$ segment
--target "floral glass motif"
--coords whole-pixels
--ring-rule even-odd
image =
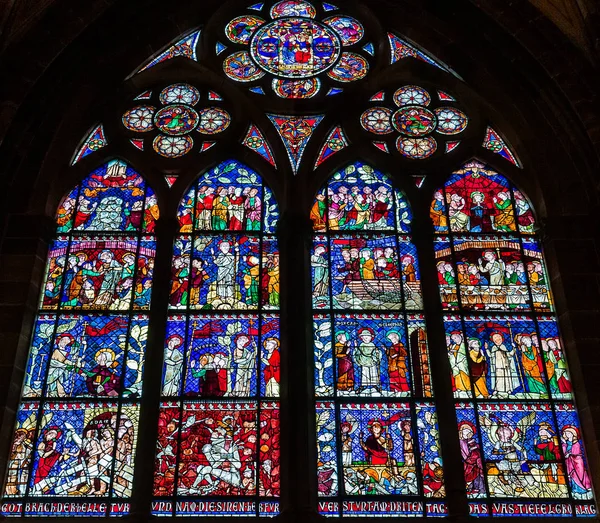
[[[72,161],[72,165],[74,165],[87,156],[109,144],[105,136],[103,125],[101,124],[91,130],[80,147]]]
[[[392,108],[379,105],[366,109],[361,116],[361,124],[365,131],[378,135],[389,135],[392,139],[395,129],[399,134],[395,139],[396,149],[405,157],[415,160],[425,159],[433,156],[438,149],[438,140],[446,136],[453,136],[461,133],[468,127],[468,118],[462,111],[454,107],[431,107],[443,101],[434,101],[428,91],[418,86],[412,85],[407,85],[396,90],[388,96],[393,100],[396,107]],[[386,91],[380,91],[369,99],[373,102],[382,103],[386,98]],[[390,148],[386,142],[373,142],[379,150],[385,150],[380,144],[386,143],[385,149],[386,153]],[[441,149],[449,153],[452,149],[446,145]]]
[[[279,383],[280,379],[279,302],[279,253],[275,231],[278,219],[278,208],[272,194],[256,172],[233,159],[214,167],[200,178],[183,198],[178,211],[180,235],[175,239],[170,296],[170,307],[165,344],[159,431],[155,463],[153,514],[164,516],[215,515],[211,502],[219,502],[223,509],[218,516],[243,516],[276,515],[278,511],[279,483]]]
[[[392,187],[388,177],[361,162],[355,162],[334,175],[318,193],[310,214],[315,233],[311,259],[312,273],[319,498],[319,511],[326,516],[423,516],[430,513],[431,500],[443,513],[445,492],[436,413],[432,401],[433,393],[417,253],[411,238],[411,211],[404,195]],[[402,496],[392,502],[387,496]]]
[[[123,126],[130,131],[138,133],[146,133],[154,131],[153,150],[159,155],[165,158],[179,158],[189,153],[195,147],[195,141],[191,134],[195,131],[203,135],[214,135],[224,132],[231,125],[231,117],[227,111],[221,107],[211,105],[207,107],[199,107],[202,96],[199,90],[190,84],[182,83],[176,83],[164,88],[158,96],[158,100],[163,107],[158,109],[152,105],[140,105],[126,111],[122,118]],[[222,98],[215,93],[207,92],[205,96],[209,103],[222,102]],[[148,96],[145,101],[152,99],[152,92],[148,92]],[[200,145],[200,152],[206,150]],[[139,149],[138,144],[133,144]]]
[[[257,82],[266,76],[268,84],[277,95],[283,98],[306,99],[317,95],[325,81],[346,83],[360,80],[368,74],[369,62],[363,55],[364,49],[359,46],[365,35],[365,30],[359,21],[349,16],[331,16],[319,21],[321,11],[308,2],[296,0],[277,2],[269,11],[270,20],[265,20],[253,13],[235,17],[226,26],[225,33],[231,44],[245,48],[235,50],[223,60],[224,73],[233,80],[240,82]],[[250,90],[255,93],[259,86],[251,86]]]
[[[540,242],[536,235],[536,219],[527,198],[503,176],[475,160],[453,173],[442,189],[435,192],[430,211],[436,234],[435,246],[440,294],[443,308],[447,350],[451,368],[458,424],[466,487],[472,515],[486,516],[547,515],[575,516],[590,513],[593,497],[577,414],[573,405],[572,385],[554,311],[553,300]]]
[[[281,115],[266,114],[273,124],[278,132],[280,137],[284,144],[294,174],[297,174],[304,151],[314,132],[323,119],[323,115],[301,117]]]
[[[179,57],[183,57],[197,62],[197,55],[196,50],[200,37],[201,31],[197,30],[182,38],[174,44],[169,46],[157,56],[138,69],[136,73],[140,73],[163,62]]]
[[[319,155],[315,163],[315,169],[321,165],[326,160],[350,145],[341,126],[337,126],[331,130],[331,131],[327,137],[319,153]]]
[[[487,127],[483,145],[483,147],[503,157],[517,167],[521,167],[515,156],[507,144],[493,128]]]
[[[121,160],[113,160],[93,172],[63,198],[56,215],[57,235],[50,244],[39,311],[35,323],[10,458],[4,496],[3,516],[120,516],[128,513],[133,481],[133,467],[138,434],[139,402],[142,392],[146,344],[156,245],[154,230],[159,214],[155,195],[140,175]],[[57,502],[75,497],[78,503]]]
[[[261,156],[274,167],[276,167],[276,163],[270,146],[257,126],[251,124],[245,137],[242,143],[247,147]]]

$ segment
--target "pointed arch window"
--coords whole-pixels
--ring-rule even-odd
[[[119,515],[127,510],[133,482],[133,464],[138,436],[139,402],[141,395],[155,251],[154,227],[159,214],[156,198],[141,176],[123,161],[113,160],[93,172],[62,200],[56,216],[57,234],[50,246],[44,282],[31,344],[4,494],[13,515],[38,516],[74,515]],[[76,498],[78,503],[60,502]]]
[[[405,196],[393,187],[387,177],[359,160],[336,173],[318,194],[311,213],[315,234],[312,261],[319,492],[321,513],[330,516],[364,516],[368,515],[423,516],[435,509],[424,500],[444,497],[444,484],[431,377],[417,253],[411,238],[411,210]]]
[[[275,231],[278,219],[278,208],[270,190],[252,169],[234,160],[228,160],[211,169],[196,182],[181,202],[178,212],[180,231],[174,246],[170,308],[165,345],[162,391],[155,469],[153,514],[158,515],[214,515],[215,501],[219,503],[219,516],[248,515],[274,515],[278,512],[279,480],[279,254]]]
[[[472,162],[455,172],[435,195],[431,207],[431,216],[437,236],[435,242],[439,287],[443,306],[447,348],[451,366],[459,435],[465,471],[465,480],[472,515],[577,515],[587,513],[585,502],[593,498],[567,364],[563,350],[548,277],[533,211],[527,198],[503,176],[480,162]]]

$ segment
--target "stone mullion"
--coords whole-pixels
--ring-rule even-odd
[[[317,481],[315,436],[316,430],[313,381],[311,295],[309,250],[312,236],[311,222],[302,213],[286,212],[281,220],[278,233],[280,253],[281,287],[281,444],[281,521],[304,521],[317,518]]]
[[[150,519],[153,494],[154,465],[158,432],[159,405],[161,398],[161,390],[164,344],[168,313],[173,245],[178,226],[174,218],[161,218],[156,225],[157,248],[155,260],[148,335],[147,340],[138,437],[134,473],[134,482],[132,496],[131,518],[144,523]]]
[[[438,419],[440,444],[444,470],[444,479],[449,518],[465,518],[469,514],[455,408],[455,400],[453,395],[450,364],[447,351],[443,321],[443,310],[441,304],[436,273],[433,229],[428,214],[429,206],[414,204],[413,241],[416,247],[419,261],[430,358],[434,398]]]

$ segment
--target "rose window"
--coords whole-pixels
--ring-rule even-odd
[[[190,84],[178,83],[169,86],[162,90],[158,97],[158,103],[163,106],[159,108],[151,103],[151,94],[145,99],[144,103],[126,111],[122,118],[122,122],[125,128],[134,133],[143,133],[130,141],[139,149],[144,149],[145,133],[154,135],[151,141],[153,150],[159,155],[166,158],[176,158],[186,155],[195,147],[194,131],[205,138],[224,132],[229,126],[231,122],[231,117],[225,109],[212,105],[203,107],[199,106],[201,101],[205,100],[205,105],[221,102],[222,98],[212,91],[205,93],[203,97],[199,90]],[[205,146],[200,146],[200,150],[206,150]]]
[[[233,18],[225,28],[225,37],[236,47],[243,47],[232,52],[224,59],[223,68],[226,75],[234,81],[255,84],[250,87],[251,92],[265,94],[265,89],[270,89],[280,98],[304,99],[311,98],[323,91],[328,96],[342,92],[343,85],[363,79],[369,72],[369,62],[367,56],[372,55],[372,44],[366,42],[365,29],[359,21],[349,16],[333,15],[329,12],[338,8],[329,4],[316,7],[307,2],[294,0],[277,2],[269,11],[262,6],[260,16],[256,12],[256,6],[252,6],[253,12]],[[224,50],[223,44],[218,43],[218,54]],[[329,90],[322,90],[325,84],[329,86]]]
[[[459,143],[457,136],[468,127],[468,117],[458,108],[446,105],[436,107],[432,105],[449,104],[449,98],[438,96],[438,102],[434,103],[431,95],[424,88],[409,85],[396,90],[390,96],[395,106],[392,108],[379,105],[369,108],[362,113],[360,121],[362,126],[367,132],[378,135],[378,140],[373,142],[376,147],[386,152],[391,151],[387,141],[393,139],[395,148],[404,156],[411,159],[423,159],[431,157],[439,148],[439,140],[445,141],[445,153],[455,149]],[[388,93],[382,91],[370,99],[371,101],[384,102]]]

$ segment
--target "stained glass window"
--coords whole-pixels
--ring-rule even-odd
[[[33,333],[4,494],[5,515],[44,516],[68,515],[81,516],[122,515],[128,513],[133,479],[133,467],[138,437],[139,402],[141,397],[155,252],[154,228],[159,214],[155,195],[137,172],[120,160],[114,160],[94,171],[62,200],[56,216],[57,234],[50,246],[38,314]]]
[[[249,86],[249,91],[262,94],[268,90],[285,99],[310,99],[323,92],[322,85],[337,86],[362,80],[369,72],[369,59],[374,53],[374,45],[369,42],[364,28],[360,21],[348,15],[331,14],[339,8],[328,3],[320,5],[298,0],[284,0],[273,4],[269,9],[263,4],[256,4],[248,7],[248,13],[233,17],[226,26],[224,34],[235,50],[223,59],[223,71],[231,80],[248,84],[260,82],[265,87]],[[215,49],[217,56],[225,50],[222,44]],[[340,87],[328,87],[327,93]]]
[[[170,296],[170,307],[165,344],[159,431],[155,464],[153,514],[164,516],[218,515],[223,516],[275,515],[278,510],[279,484],[279,383],[280,379],[279,334],[279,252],[275,232],[279,211],[271,192],[256,172],[236,161],[229,160],[208,171],[186,194],[177,211],[181,234],[175,239]]]
[[[367,108],[361,115],[360,122],[364,130],[383,139],[390,140],[389,144],[381,140],[372,142],[379,149],[387,153],[394,147],[404,157],[414,160],[422,160],[432,157],[439,148],[438,142],[448,137],[453,137],[465,131],[469,121],[467,116],[461,109],[444,104],[456,102],[451,97],[434,100],[428,91],[418,85],[407,85],[388,91],[380,91],[372,96],[369,101],[378,103],[379,105]],[[449,153],[461,143],[454,140],[445,142],[445,152]],[[393,103],[384,104],[385,100],[393,101]]]
[[[194,131],[205,137],[214,137],[226,131],[231,123],[231,116],[225,109],[215,104],[224,101],[220,95],[212,91],[202,92],[189,83],[176,83],[168,86],[155,95],[150,91],[143,92],[143,97],[137,96],[135,100],[142,100],[142,103],[127,110],[122,117],[122,126],[137,137],[130,140],[133,146],[142,151],[145,149],[144,136],[149,134],[148,143],[159,156],[170,159],[179,158],[186,155],[194,148],[196,143],[192,137]],[[204,142],[198,147],[201,153],[208,149]]]
[[[478,162],[472,162],[455,172],[435,195],[431,207],[431,217],[436,232],[435,249],[440,295],[443,306],[447,348],[450,361],[466,487],[472,515],[521,516],[590,514],[593,496],[570,379],[556,318],[550,285],[533,211],[527,198],[503,176]]]
[[[311,260],[312,264],[318,463],[319,511],[326,516],[405,516],[426,515],[443,507],[444,487],[436,413],[432,400],[433,394],[417,253],[411,238],[411,210],[404,195],[392,187],[388,177],[361,162],[357,162],[336,173],[318,194],[311,213],[315,234]]]

